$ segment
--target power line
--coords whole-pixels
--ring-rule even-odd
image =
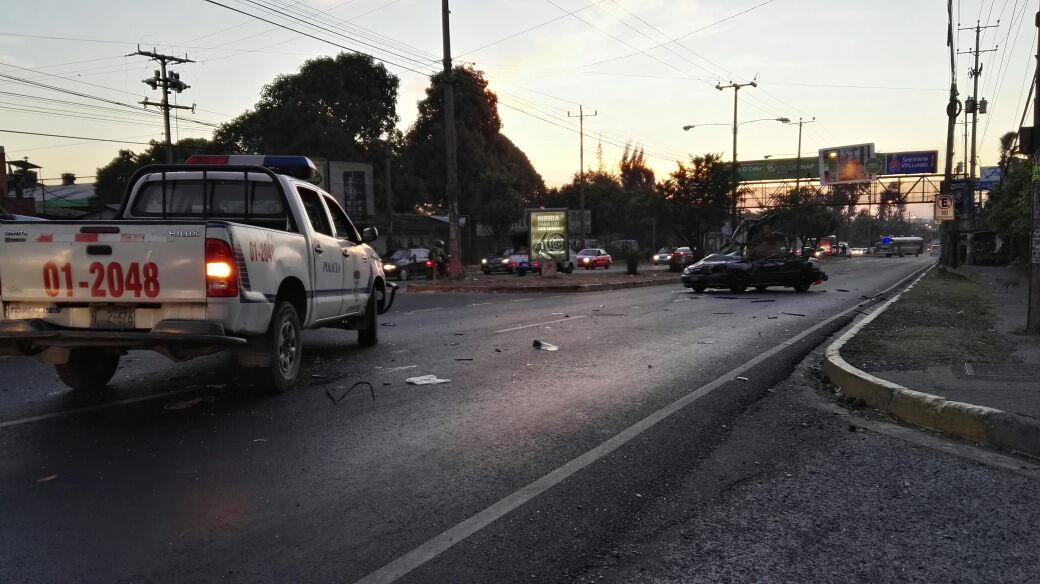
[[[67,135],[44,133],[33,132],[4,129],[0,129],[0,133],[7,133],[29,135],[49,137],[56,137],[83,140],[92,141],[108,142],[141,145],[149,145],[152,143],[146,142],[137,142],[121,140],[100,138]]]
[[[595,2],[575,10],[567,12],[561,15],[494,41],[466,51],[455,56],[457,58],[474,53],[523,35],[552,23],[553,23],[593,7],[608,0],[596,0]]]

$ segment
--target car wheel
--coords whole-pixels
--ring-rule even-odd
[[[410,275],[408,269],[406,268],[401,268],[398,274],[399,280],[403,281],[407,281],[408,280]]]
[[[302,357],[302,329],[296,309],[291,303],[283,301],[277,304],[267,333],[263,340],[270,357],[268,367],[256,371],[261,376],[260,383],[273,393],[281,393],[289,390],[294,386],[299,376]]]
[[[768,286],[764,285],[756,285],[755,288],[757,291],[762,292],[766,290],[767,290]]]
[[[358,342],[361,347],[371,347],[378,344],[378,325],[377,327],[378,308],[376,298],[379,290],[373,289],[365,308],[365,315],[361,324],[358,329]]]
[[[732,293],[742,293],[747,290],[748,284],[747,277],[740,274],[738,274],[733,276],[731,280],[730,289]]]
[[[56,372],[63,383],[74,390],[85,391],[104,389],[117,370],[120,357],[118,353],[104,351],[93,349],[76,349],[71,351],[68,363],[55,365]]]
[[[487,269],[483,269],[485,270],[482,270],[485,275],[489,275],[491,274],[491,270]]]
[[[807,292],[812,284],[812,280],[809,276],[805,276],[793,287],[797,292],[802,293]]]
[[[705,292],[706,288],[706,286],[702,285],[695,285],[691,287],[693,291],[698,292],[696,293],[701,293]]]

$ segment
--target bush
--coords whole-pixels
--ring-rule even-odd
[[[631,248],[625,252],[625,259],[627,271],[627,274],[634,275],[638,273],[638,265],[641,259],[641,254],[639,250],[635,248]]]

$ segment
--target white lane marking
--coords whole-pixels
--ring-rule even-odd
[[[444,309],[441,307],[436,307],[438,308],[419,309],[403,313],[405,315],[409,315],[418,313],[434,311],[438,311]]]
[[[496,333],[503,333],[546,325],[556,323],[570,321],[585,318],[583,315],[573,317],[565,318],[548,321],[539,323],[524,325],[506,329],[493,331]]]
[[[359,580],[354,584],[390,584],[438,556],[460,542],[586,467],[608,455],[656,424],[727,383],[746,371],[769,359],[776,354],[820,329],[858,309],[858,306],[853,306],[807,329],[791,338],[788,343],[774,347],[666,406],[656,411],[587,452],[553,470],[488,507],[445,531]],[[888,289],[896,289],[904,282],[916,276],[920,270],[916,271]]]
[[[40,421],[57,418],[106,409],[118,406],[144,402],[173,396],[188,392],[197,391],[197,388],[191,389],[183,389],[170,391],[157,394],[126,399],[108,403],[67,410],[12,420],[4,422],[0,422],[0,429]]]
[[[491,302],[484,302],[482,303],[473,303],[468,306],[480,306],[494,304]]]

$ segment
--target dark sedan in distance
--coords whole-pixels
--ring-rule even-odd
[[[513,273],[513,268],[510,261],[510,257],[515,251],[511,248],[502,248],[496,254],[481,259],[481,269],[485,275],[498,272],[505,273]]]
[[[698,261],[701,257],[699,252],[687,246],[675,248],[668,261],[669,270],[673,272],[680,272],[686,267]]]

